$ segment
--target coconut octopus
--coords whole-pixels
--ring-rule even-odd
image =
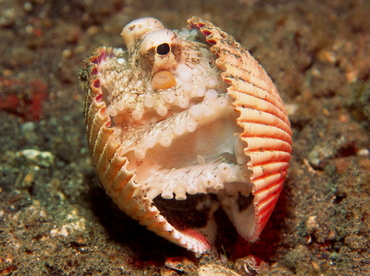
[[[188,20],[189,28],[180,31],[166,29],[156,18],[143,18],[135,20],[126,25],[121,34],[128,49],[100,47],[88,60],[80,76],[85,82],[85,118],[88,143],[92,153],[92,160],[104,189],[121,210],[147,228],[166,239],[192,251],[202,253],[210,249],[215,242],[217,230],[216,211],[222,210],[243,238],[252,242],[257,240],[273,210],[286,177],[291,156],[292,144],[290,124],[283,103],[275,86],[258,62],[231,36],[222,31],[211,23],[193,16]]]

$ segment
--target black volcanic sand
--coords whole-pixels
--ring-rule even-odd
[[[0,145],[0,275],[185,275],[195,273],[201,265],[218,264],[228,271],[232,270],[242,275],[249,275],[243,268],[245,257],[253,255],[259,260],[260,274],[277,275],[366,275],[370,268],[370,175],[369,144],[370,122],[370,2],[366,0],[350,1],[341,0],[331,1],[259,1],[255,0],[225,1],[122,1],[117,0],[95,1],[56,1],[32,0],[28,2],[5,0],[0,2],[0,92]],[[201,256],[197,256],[168,242],[148,231],[119,211],[100,187],[92,165],[85,138],[83,115],[83,94],[77,76],[85,58],[96,48],[103,45],[122,48],[123,42],[119,34],[124,25],[135,18],[153,15],[171,29],[186,27],[186,18],[195,15],[211,21],[236,38],[258,59],[275,82],[289,111],[293,131],[294,151],[288,178],[276,208],[258,242],[250,245],[238,238],[233,230],[221,225],[229,235],[220,238],[214,252]]]

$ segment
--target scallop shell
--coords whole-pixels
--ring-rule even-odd
[[[289,120],[278,92],[268,75],[253,57],[230,36],[207,21],[194,17],[188,20],[190,30],[172,31],[164,28],[160,22],[152,17],[134,20],[123,29],[122,34],[128,50],[100,47],[90,58],[80,76],[86,83],[85,95],[86,99],[85,118],[88,141],[92,154],[92,160],[104,189],[121,210],[156,234],[189,250],[202,253],[210,249],[216,238],[217,227],[216,210],[223,210],[242,237],[252,242],[257,240],[273,210],[284,182],[289,165],[292,140]]]

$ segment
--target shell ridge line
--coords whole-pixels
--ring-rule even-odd
[[[280,110],[283,115],[279,115],[286,117],[286,112],[282,102],[280,101],[272,94],[267,90],[259,86],[255,83],[250,80],[245,79],[242,75],[237,76],[233,73],[225,72],[221,74],[223,78],[226,82],[230,83],[230,90],[238,92],[238,93],[247,94],[258,99],[269,102],[276,108]],[[254,88],[248,89],[247,85],[250,85]]]
[[[251,93],[239,93],[233,89],[229,89],[228,92],[231,97],[235,99],[234,103],[235,107],[256,109],[256,110],[265,112],[273,115],[281,119],[285,124],[288,129],[287,133],[288,131],[291,135],[290,123],[287,116],[286,115],[285,110],[283,111],[277,108],[270,102],[264,99],[257,97]]]
[[[131,172],[128,172],[127,168],[125,167],[127,164],[127,159],[125,159],[125,163],[121,166],[121,168],[117,173],[117,174],[113,180],[111,186],[112,193],[121,193],[124,188],[132,181],[135,175]]]
[[[284,174],[285,169],[284,169],[276,171],[268,172],[268,174],[264,175],[261,176],[257,178],[253,178],[254,183],[259,186],[259,190],[254,194],[262,193],[270,187],[274,187],[276,186],[274,183],[279,180],[285,178],[285,172]],[[272,183],[271,180],[274,180]]]
[[[119,170],[111,183],[110,188],[111,186],[111,191],[112,195],[111,196],[113,200],[113,201],[117,203],[117,199],[122,190],[128,183],[131,179],[131,176],[127,176],[122,168],[122,166],[120,170]]]
[[[274,86],[272,81],[267,75],[263,69],[253,57],[247,52],[241,53],[239,58],[232,55],[234,60],[230,60],[230,56],[224,57],[225,54],[230,54],[227,52],[222,52],[222,55],[218,54],[220,58],[219,64],[223,63],[222,68],[228,68],[228,72],[229,71],[234,73],[234,78],[239,78],[247,82],[253,83],[257,87],[265,91],[275,98],[276,101],[281,102],[277,90]],[[246,60],[251,61],[248,67],[243,66],[242,60]],[[253,70],[253,66],[259,65],[260,70]],[[238,71],[242,71],[239,74]]]
[[[113,132],[113,129],[105,127],[102,127],[99,132],[96,141],[97,139],[97,144],[96,142],[93,152],[94,150],[94,163],[99,165],[97,166],[100,167],[102,157],[106,155],[106,148],[109,147],[110,144],[108,142],[110,136]]]
[[[238,66],[230,65],[228,64],[225,74],[221,75],[223,76],[225,80],[230,81],[230,79],[239,80],[239,82],[233,83],[238,88],[237,84],[239,84],[241,80],[244,83],[248,83],[252,85],[256,88],[258,88],[269,95],[269,97],[265,97],[260,99],[268,100],[277,107],[283,111],[284,111],[283,104],[279,97],[280,97],[278,93],[273,91],[277,88],[274,88],[272,85],[264,87],[264,86],[260,84],[261,80],[262,79],[257,76],[253,75],[244,70],[241,70]],[[239,92],[244,92],[243,90]]]
[[[92,99],[90,95],[90,90],[88,87],[88,85],[86,85],[85,90],[86,91],[85,94],[85,110],[88,110],[88,112],[85,112],[84,121],[85,119],[86,130],[87,140],[90,141],[92,120],[93,120],[94,114],[92,109],[90,108],[89,107],[90,104],[89,103]]]
[[[101,159],[105,161],[109,164],[107,165],[102,165],[98,167],[101,167],[103,171],[104,169],[104,179],[106,179],[106,182],[110,182],[113,183],[115,178],[117,174],[125,164],[127,160],[125,157],[120,156],[117,152],[117,148],[113,148],[111,152],[104,152]],[[108,148],[107,151],[109,150]]]
[[[291,144],[286,141],[284,141],[279,139],[264,137],[245,137],[244,135],[243,139],[245,139],[248,145],[248,152],[252,152],[273,151],[284,151],[290,153],[292,150]],[[256,144],[254,142],[257,140]]]
[[[283,156],[279,156],[280,152],[287,153],[289,152],[281,151],[282,152],[276,151],[263,151],[265,152],[269,152],[272,154],[276,154],[278,155],[277,159],[275,159],[272,161],[266,161],[266,160],[259,162],[254,162],[250,167],[257,168],[269,165],[278,164],[284,164],[285,167],[285,164],[288,164],[289,160],[287,162],[287,159]],[[285,170],[286,168],[284,167],[282,168],[279,169]],[[254,152],[248,152],[250,154]],[[279,159],[280,158],[282,159]]]
[[[90,143],[92,149],[94,149],[97,142],[96,138],[102,126],[104,125],[105,121],[103,120],[104,118],[100,115],[99,114],[101,113],[97,113],[94,117],[94,118],[91,125],[91,130],[89,143]]]
[[[253,143],[255,139],[256,140],[260,139],[265,143],[269,145],[263,146],[257,146],[249,145],[248,144],[247,149],[252,152],[254,151],[271,150],[276,150],[285,151],[289,153],[293,152],[292,151],[291,141],[282,139],[276,137],[266,136],[258,134],[252,135],[251,134],[247,135],[243,134],[245,135],[241,135],[241,139],[245,140],[245,142],[249,143]]]
[[[253,151],[249,152],[246,148],[245,150],[245,154],[249,156],[251,159],[250,163],[253,164],[258,164],[266,162],[268,160],[272,161],[279,160],[289,162],[291,157],[289,152],[276,150],[274,151]]]
[[[91,135],[91,133],[93,121],[95,118],[96,114],[101,107],[102,106],[102,102],[99,106],[99,103],[95,102],[94,103],[94,98],[91,94],[93,90],[92,88],[87,87],[86,97],[86,101],[89,101],[89,103],[86,103],[85,108],[88,112],[85,112],[85,120],[87,127],[87,135]]]
[[[240,113],[244,114],[243,118],[248,116],[250,118],[251,122],[263,124],[268,125],[273,125],[290,134],[289,132],[290,130],[289,125],[288,127],[286,123],[282,119],[271,112],[269,112],[258,110],[254,108],[246,106],[247,107],[241,107]],[[240,119],[241,122],[247,122],[246,119]]]
[[[245,131],[241,134],[241,137],[246,138],[257,138],[276,139],[291,144],[292,142],[289,133],[280,128],[269,125],[263,124],[265,123],[245,122],[241,122],[240,126],[241,125],[244,126]],[[272,133],[267,132],[268,129],[272,129],[271,130]]]
[[[274,162],[256,165],[253,166],[253,173],[251,177],[252,182],[253,181],[260,178],[264,176],[264,174],[268,174],[273,173],[277,171],[283,172],[284,171],[289,167],[289,163],[285,162],[277,161],[278,162]]]
[[[240,124],[244,126],[244,132],[240,135],[243,137],[254,137],[273,138],[278,139],[290,143],[292,142],[291,137],[287,132],[278,127],[273,126],[271,125],[267,125],[262,123],[248,122],[247,123],[240,120],[239,119]]]
[[[114,134],[114,130],[111,128],[107,128],[106,126],[105,130],[106,134],[106,142],[103,149],[101,153],[95,152],[94,155],[98,155],[97,167],[106,168],[107,168],[107,164],[109,164],[116,153],[120,145],[113,140]]]

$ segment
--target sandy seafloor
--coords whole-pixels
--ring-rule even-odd
[[[128,1],[116,0],[94,1],[88,0],[54,1],[40,0],[26,1],[0,0],[0,7],[0,229],[0,275],[214,275],[219,270],[220,275],[231,275],[232,271],[242,275],[368,275],[370,270],[370,166],[369,143],[370,123],[370,6],[369,0],[297,1],[260,1],[256,0],[224,1]],[[293,131],[294,149],[289,175],[276,208],[259,240],[253,244],[245,243],[232,232],[209,254],[197,256],[158,237],[120,212],[100,187],[90,157],[85,138],[83,114],[83,95],[77,76],[85,58],[98,46],[124,47],[119,34],[124,25],[133,19],[145,16],[155,16],[171,29],[186,27],[186,18],[196,15],[211,21],[233,36],[255,56],[275,82],[288,108]],[[253,255],[260,261],[259,270],[245,269],[242,263]]]

